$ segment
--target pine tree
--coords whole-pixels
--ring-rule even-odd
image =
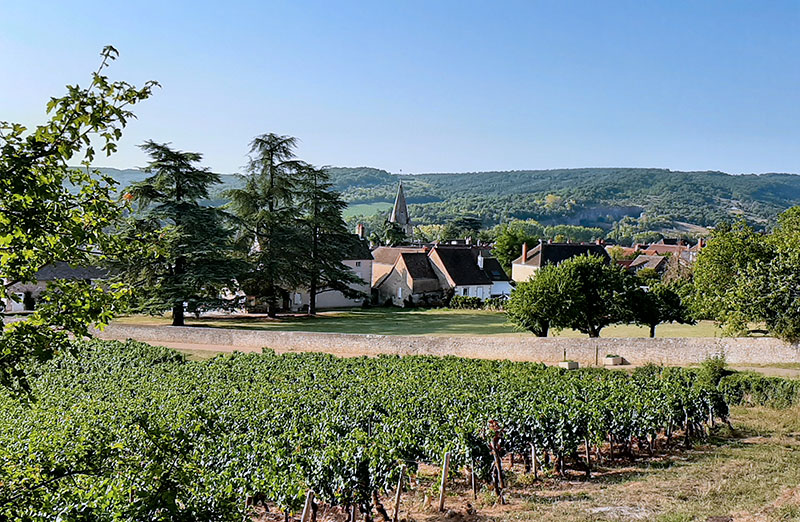
[[[296,205],[299,162],[295,158],[296,138],[269,133],[258,136],[250,143],[250,159],[246,168],[247,175],[241,177],[244,183],[242,188],[228,190],[225,194],[230,201],[228,207],[237,218],[238,228],[237,238],[238,246],[247,262],[248,270],[239,277],[240,285],[247,295],[267,303],[268,315],[275,317],[278,307],[278,299],[288,296],[287,289],[297,287],[303,280],[297,268],[297,262],[302,254],[302,250]]]
[[[209,188],[220,181],[220,176],[196,165],[203,159],[201,153],[177,151],[166,144],[148,141],[140,147],[151,156],[151,160],[146,169],[152,176],[129,187],[127,197],[138,203],[139,212],[130,219],[121,233],[133,243],[152,243],[151,256],[141,257],[141,250],[133,249],[137,254],[122,259],[119,267],[121,277],[140,288],[138,308],[151,313],[172,309],[173,326],[183,326],[185,307],[198,311],[202,309],[225,305],[220,295],[235,288],[236,261],[233,256],[232,232],[225,226],[225,214],[218,209],[201,205],[198,201],[209,197]]]
[[[342,216],[342,212],[346,206],[339,193],[333,191],[329,175],[325,170],[306,165],[300,169],[300,179],[299,192],[304,213],[301,224],[306,252],[301,263],[304,280],[303,285],[309,290],[309,314],[314,315],[316,311],[316,298],[319,293],[330,291],[338,291],[350,298],[364,297],[363,293],[352,288],[352,284],[365,283],[341,262],[355,254],[361,245],[357,244],[361,241],[348,231]]]

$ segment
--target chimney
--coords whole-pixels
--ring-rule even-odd
[[[523,243],[522,248],[522,263],[525,263],[527,260],[528,248],[527,243]]]
[[[363,224],[362,223],[358,223],[356,227],[356,234],[359,238],[360,239],[364,239],[365,235],[365,228]]]

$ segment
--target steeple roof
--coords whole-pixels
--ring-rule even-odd
[[[403,189],[402,182],[399,182],[398,191],[392,212],[389,221],[397,224],[403,226],[410,224],[410,219]]]

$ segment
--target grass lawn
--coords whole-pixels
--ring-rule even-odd
[[[505,315],[501,312],[439,309],[420,309],[374,308],[323,312],[316,317],[290,317],[271,319],[261,316],[236,315],[227,317],[187,318],[187,325],[226,328],[255,329],[267,329],[279,331],[298,331],[398,335],[532,335],[517,331],[507,323]],[[721,335],[713,322],[705,321],[693,326],[673,324],[659,325],[656,334],[660,337],[713,337]],[[601,333],[601,337],[648,337],[648,328],[632,325],[621,325],[605,328]],[[127,324],[160,325],[170,324],[170,317],[146,316],[120,317],[117,322]],[[578,331],[562,331],[556,335],[566,337],[586,337]]]

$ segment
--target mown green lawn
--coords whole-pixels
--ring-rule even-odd
[[[532,335],[517,331],[509,325],[503,312],[433,309],[418,309],[375,308],[323,312],[316,317],[286,317],[271,319],[261,316],[236,315],[227,317],[187,318],[187,325],[194,326],[251,329],[267,329],[279,331],[301,331],[393,335]],[[693,326],[665,324],[658,327],[657,337],[717,337],[721,333],[712,322],[706,321]],[[601,333],[602,337],[648,337],[648,329],[631,325],[622,325],[605,328]],[[169,317],[142,316],[121,317],[117,322],[128,324],[144,324],[161,325],[170,323]],[[564,331],[555,335],[567,337],[586,337],[577,331]]]

